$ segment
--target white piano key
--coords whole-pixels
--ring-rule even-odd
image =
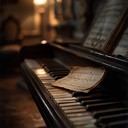
[[[75,103],[75,100],[57,100],[55,101],[59,104],[66,104],[71,103]]]
[[[69,103],[63,103],[59,104],[60,107],[69,106],[73,106],[80,105],[80,103],[78,102],[71,102]]]
[[[51,95],[55,97],[53,98],[64,98],[73,97],[71,95],[67,93],[68,94],[64,93],[66,94],[53,94]]]
[[[67,114],[67,117],[70,117],[68,118],[73,117],[79,117],[86,116],[90,115],[91,117],[91,113],[86,111],[82,113],[71,113]]]
[[[91,117],[93,116],[87,115],[86,116],[80,117],[75,117],[77,116],[73,117],[68,118],[72,121],[86,121],[94,119]]]
[[[79,126],[79,128],[83,127],[86,128],[94,128],[92,127],[96,128],[96,126],[94,125],[96,122],[96,120],[94,119],[90,119],[92,120],[85,120],[87,121],[83,120],[79,121],[75,121],[74,120],[73,125],[77,127]]]
[[[74,100],[75,102],[76,98],[74,97],[62,97],[60,98],[56,98],[54,99],[58,101],[62,101],[65,100],[63,101]]]
[[[62,107],[63,110],[67,110],[80,109],[84,109],[86,107],[82,106],[68,106],[66,107]]]
[[[63,111],[67,114],[70,113],[76,113],[85,112],[85,109],[77,109],[73,110],[67,110]]]

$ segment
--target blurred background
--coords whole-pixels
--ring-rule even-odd
[[[93,19],[95,14],[98,12],[97,8],[102,7],[102,4],[104,4],[106,0],[54,0],[5,0],[1,0],[0,3],[0,24],[1,26],[6,18],[10,17],[10,16],[14,18],[18,21],[21,28],[20,29],[20,38],[22,38],[24,46],[25,45],[30,44],[39,43],[40,40],[45,39],[49,40],[53,40],[57,38],[76,39],[80,39],[84,37],[87,30]],[[10,28],[11,30],[15,28]],[[2,35],[2,30],[1,33]]]

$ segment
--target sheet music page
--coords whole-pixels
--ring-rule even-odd
[[[121,39],[113,52],[114,55],[121,55],[128,58],[128,28],[127,28],[124,33]]]
[[[96,48],[94,49],[103,50],[106,46],[107,44],[109,39],[110,39],[112,33],[118,24],[122,15],[123,9],[124,11],[124,6],[121,0],[116,0],[112,1],[110,0],[106,6],[104,8],[98,18],[93,25],[89,34],[83,45],[87,47]]]
[[[70,72],[67,76],[56,81],[51,84],[54,86],[60,87],[70,90],[82,92],[86,92],[86,93],[93,89],[95,87],[100,83],[103,78],[105,74],[105,69],[102,67],[94,67],[88,66],[90,67],[84,67],[74,66]]]

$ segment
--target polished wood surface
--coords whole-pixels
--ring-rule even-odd
[[[33,99],[29,93],[29,91],[19,84],[21,79],[21,76],[18,72],[18,76],[17,74],[13,74],[5,77],[0,77],[0,128],[45,128],[45,124],[33,100]]]

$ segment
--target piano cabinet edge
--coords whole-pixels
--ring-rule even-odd
[[[30,76],[31,72],[28,68],[27,69],[24,63],[21,63],[21,69],[23,70],[21,70],[26,83],[27,83],[27,85],[32,96],[38,108],[38,109],[40,112],[46,124],[46,127],[49,128],[72,128],[72,125],[71,124],[67,124],[67,121],[63,120],[63,119],[60,114],[57,110],[53,110],[53,107],[55,106],[51,106],[50,102],[47,101],[47,99],[50,98],[45,95],[43,94],[46,92],[42,91],[43,87],[42,89],[37,85],[36,80],[35,81],[33,80],[31,74]],[[35,79],[37,78],[33,78]]]

